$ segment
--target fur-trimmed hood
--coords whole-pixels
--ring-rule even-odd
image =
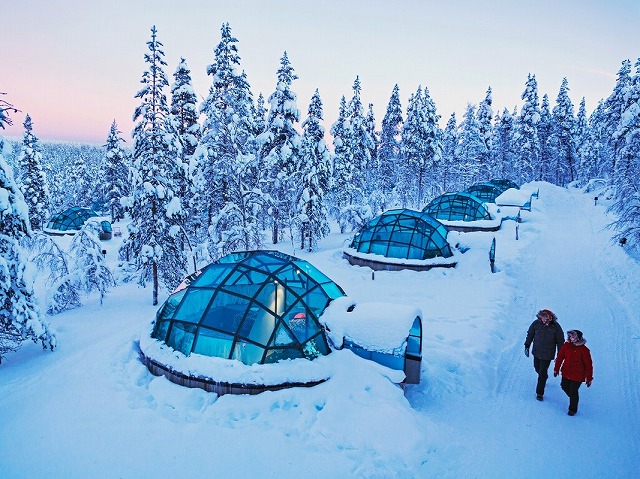
[[[583,337],[583,333],[579,330],[568,330],[567,333],[568,341],[572,344],[576,346],[584,345],[586,343],[586,339]],[[575,338],[576,339],[571,339],[571,338]]]
[[[549,323],[557,322],[558,319],[556,315],[550,310],[546,309],[541,309],[536,315],[537,319],[543,320],[548,318],[549,319]]]

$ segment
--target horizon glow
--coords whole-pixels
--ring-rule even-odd
[[[385,1],[249,1],[238,2],[194,0],[187,10],[170,1],[76,0],[5,0],[3,7],[5,21],[0,34],[4,54],[0,87],[5,99],[22,112],[11,114],[13,125],[0,132],[5,137],[22,138],[24,115],[30,113],[38,139],[104,144],[114,118],[127,143],[131,143],[132,114],[139,101],[134,98],[145,66],[144,60],[152,24],[156,26],[167,57],[165,71],[171,84],[180,57],[186,58],[199,99],[207,96],[211,80],[205,69],[213,61],[222,23],[230,24],[255,99],[261,92],[266,99],[274,91],[280,58],[285,50],[299,79],[292,84],[303,121],[314,90],[319,89],[324,108],[324,127],[327,132],[336,119],[341,96],[351,99],[354,78],[360,76],[364,109],[372,102],[379,130],[394,84],[399,84],[403,114],[410,96],[420,86],[428,88],[443,126],[454,111],[459,123],[468,103],[478,104],[492,87],[494,113],[521,108],[521,96],[528,73],[536,74],[540,99],[547,93],[552,108],[563,78],[567,78],[576,113],[582,96],[586,99],[588,112],[611,93],[622,61],[629,58],[634,64],[640,52],[632,50],[640,43],[640,1],[614,0],[606,3],[594,0],[520,2],[504,0],[446,2],[411,0],[392,5]]]

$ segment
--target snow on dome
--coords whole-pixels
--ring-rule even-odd
[[[532,191],[525,189],[521,189],[509,188],[497,197],[496,197],[495,201],[498,206],[516,206],[523,207],[531,201]]]
[[[406,305],[383,302],[356,303],[344,296],[332,302],[326,309],[321,318],[328,328],[331,340],[336,344],[342,344],[342,338],[347,339],[368,350],[390,353],[403,352],[407,340],[407,336],[416,318],[422,318],[422,312],[420,308]]]

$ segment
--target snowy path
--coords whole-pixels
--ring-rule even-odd
[[[150,305],[150,292],[130,284],[117,287],[101,307],[95,297],[79,308],[50,318],[59,334],[60,346],[53,354],[28,343],[0,367],[0,479],[95,477],[207,477],[234,474],[238,477],[309,478],[332,477],[420,479],[549,478],[579,477],[637,479],[640,468],[640,295],[638,291],[640,263],[608,239],[612,232],[603,229],[612,219],[586,195],[540,183],[540,197],[519,227],[520,241],[515,241],[515,222],[507,221],[496,235],[498,274],[490,274],[487,253],[493,234],[451,234],[448,240],[470,246],[455,269],[422,273],[406,271],[376,273],[374,280],[369,269],[349,266],[340,253],[347,235],[331,235],[317,253],[296,252],[337,282],[356,301],[382,301],[419,306],[424,314],[422,383],[406,387],[406,395],[385,377],[352,359],[330,380],[315,388],[297,388],[251,396],[223,396],[182,388],[150,374],[138,359],[134,341],[147,331],[157,308]],[[578,416],[567,417],[568,400],[559,387],[559,378],[549,378],[544,402],[535,401],[533,361],[522,354],[526,330],[540,308],[555,310],[564,329],[582,329],[593,354],[595,378],[591,388],[582,387]]]
[[[594,204],[585,196],[558,189],[553,195],[543,196],[535,203],[530,225],[523,223],[520,230],[523,238],[535,228],[537,239],[522,250],[515,261],[504,268],[517,284],[513,303],[504,322],[505,349],[497,360],[495,392],[473,404],[465,397],[455,406],[468,424],[466,452],[448,477],[505,477],[534,478],[563,476],[568,466],[575,477],[594,478],[614,477],[625,478],[637,477],[640,466],[640,406],[638,373],[640,369],[638,328],[640,309],[637,285],[616,274],[616,263],[625,261],[623,251],[608,240],[609,233],[602,230],[608,221],[601,207],[594,212]],[[523,344],[527,328],[537,309],[552,308],[564,330],[579,329],[583,331],[594,360],[594,381],[591,388],[581,387],[579,413],[574,418],[566,415],[568,400],[559,386],[559,378],[549,377],[544,402],[535,401],[534,394],[536,377],[531,360],[523,355]],[[565,216],[568,210],[576,213],[571,219]]]

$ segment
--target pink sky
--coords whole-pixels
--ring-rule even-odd
[[[143,60],[151,26],[155,24],[164,47],[170,81],[181,56],[186,57],[198,96],[205,97],[211,82],[205,71],[214,58],[213,50],[219,41],[221,24],[228,21],[237,40],[242,65],[255,94],[271,95],[281,54],[286,50],[299,78],[293,85],[303,118],[314,90],[318,87],[324,104],[326,129],[335,121],[341,95],[350,98],[355,75],[360,75],[363,103],[373,103],[379,128],[394,84],[399,84],[403,111],[409,96],[420,85],[428,87],[444,124],[453,111],[460,121],[468,102],[476,104],[483,99],[488,86],[493,87],[494,111],[521,106],[520,98],[528,73],[537,74],[540,97],[547,92],[553,105],[563,77],[567,76],[575,109],[584,95],[589,111],[612,90],[622,60],[640,57],[640,3],[636,0],[538,0],[534,2],[503,0],[441,2],[429,0],[393,2],[380,0],[320,1],[227,1],[193,0],[189,2],[104,0],[2,0],[3,24],[0,34],[2,48],[0,92],[23,113],[12,114],[14,125],[1,133],[7,137],[22,137],[24,113],[31,114],[35,133],[41,140],[63,140],[103,144],[114,118],[129,142],[139,80],[146,67]]]

